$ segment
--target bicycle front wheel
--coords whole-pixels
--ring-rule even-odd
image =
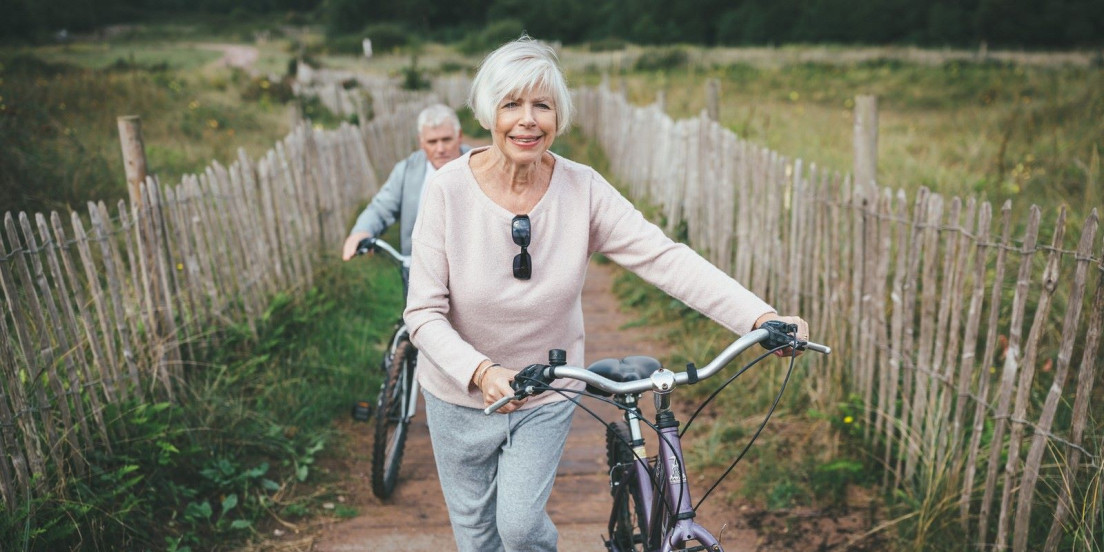
[[[609,522],[610,539],[607,544],[613,552],[645,551],[646,547],[644,508],[640,502],[641,497],[634,471],[635,456],[629,445],[631,438],[627,422],[621,421],[607,425],[606,443],[609,472],[611,479],[611,492],[613,496],[613,505]]]
[[[377,404],[375,422],[372,467],[372,489],[374,494],[381,499],[389,498],[396,486],[409,423],[407,416],[410,401],[415,399],[410,392],[413,382],[416,350],[408,340],[401,340],[385,360],[386,379],[381,389]]]

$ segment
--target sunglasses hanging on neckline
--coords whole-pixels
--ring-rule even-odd
[[[521,247],[521,252],[513,258],[513,276],[518,279],[523,280],[530,280],[532,272],[532,259],[526,248],[530,245],[531,239],[531,222],[528,215],[516,215],[511,222],[511,233],[514,243]]]

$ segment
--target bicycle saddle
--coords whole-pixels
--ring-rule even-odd
[[[617,382],[624,382],[650,378],[653,373],[662,368],[660,362],[652,357],[644,356],[630,356],[622,359],[608,358],[597,361],[588,366],[587,370],[599,375]],[[603,396],[610,396],[609,392],[587,385],[588,392]]]

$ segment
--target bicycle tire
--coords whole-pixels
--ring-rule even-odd
[[[386,379],[380,390],[375,417],[375,421],[372,466],[372,491],[380,500],[389,498],[396,486],[405,444],[409,422],[406,417],[407,400],[414,375],[414,367],[416,350],[408,340],[404,339],[399,341],[393,352],[385,357]]]
[[[626,469],[636,460],[629,445],[631,438],[627,422],[621,421],[608,424],[606,435],[607,460],[611,481],[611,491],[613,502],[609,524],[610,540],[607,545],[612,552],[646,551],[644,527],[646,523],[643,507],[636,477]]]

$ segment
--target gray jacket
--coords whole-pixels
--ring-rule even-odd
[[[427,158],[425,152],[419,149],[405,159],[397,163],[383,186],[364,210],[358,217],[350,233],[365,232],[378,236],[397,220],[401,220],[401,253],[410,256],[411,248],[411,237],[417,214],[423,184],[425,179]],[[461,154],[471,150],[469,146],[461,145]]]

